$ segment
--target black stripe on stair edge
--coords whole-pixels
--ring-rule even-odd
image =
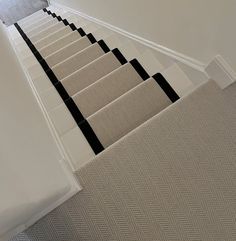
[[[58,16],[56,17],[58,21],[62,21],[62,20],[61,16]]]
[[[57,90],[59,94],[62,98],[64,102],[71,114],[75,121],[85,137],[91,147],[96,155],[103,151],[105,149],[96,135],[92,128],[84,117],[83,115],[74,101],[69,95],[60,81],[55,85],[54,85]]]
[[[73,31],[77,30],[82,37],[86,35],[85,31],[81,28],[81,27],[77,29],[77,27],[73,24],[75,23],[69,23],[67,19],[62,19],[61,16],[57,16],[55,13],[51,13],[52,16],[56,18],[58,18],[56,19],[60,22],[61,21],[63,22],[65,26],[66,26],[70,25],[69,26],[72,30]],[[47,13],[47,10],[46,11]]]
[[[84,30],[80,27],[80,28],[77,29],[77,30],[82,37],[85,36],[86,36],[86,34]]]
[[[87,37],[91,43],[92,44],[96,43],[97,41],[93,35],[94,34],[89,33],[87,36]]]
[[[70,97],[68,93],[60,81],[58,81],[58,82],[54,84],[54,86],[58,92],[61,97],[63,101],[65,101],[70,98]]]
[[[64,101],[67,107],[71,113],[74,119],[78,125],[85,120],[85,119],[83,115],[80,111],[78,107],[75,103],[73,99],[71,97],[69,98],[65,101]]]
[[[149,74],[146,72],[146,71],[138,61],[137,59],[134,59],[130,61],[130,63],[133,67],[143,80],[146,80],[150,78]]]
[[[102,48],[105,53],[107,53],[111,50],[109,48],[104,41],[105,40],[100,40],[96,43],[98,43],[101,48]]]
[[[69,25],[73,32],[74,31],[77,29],[75,25],[72,23],[70,24]]]
[[[56,13],[52,13],[52,12],[47,10],[46,8],[45,11],[45,12],[49,14],[47,15],[51,15],[54,19],[55,17],[60,23],[60,21],[64,23],[65,26],[68,26],[69,25],[73,31],[76,30],[76,26],[75,29],[72,28],[69,23],[66,19],[62,19],[60,15],[59,17]]]
[[[53,85],[55,85],[58,81],[57,77],[55,75],[46,62],[41,55],[37,50],[30,40],[26,35],[19,25],[16,23],[14,24],[18,31],[19,32],[26,43],[35,57],[38,61],[41,66],[47,75]]]
[[[44,69],[44,70],[50,80],[62,98],[67,107],[71,113],[76,122],[93,150],[95,154],[98,154],[104,150],[104,148],[93,130],[89,124],[84,118],[82,114],[77,106],[74,102],[73,100],[68,94],[63,85],[59,82],[57,78],[51,69],[50,68],[46,70]],[[36,58],[43,68],[46,66],[40,62],[43,58],[21,28],[21,27],[16,23],[14,24],[20,34],[25,41]]]
[[[85,136],[88,142],[92,148],[96,155],[97,154],[98,154],[104,150],[104,148],[103,146],[94,132],[87,120],[83,120],[85,121],[81,122],[79,126],[81,130]]]
[[[112,50],[112,52],[119,61],[121,64],[122,65],[126,64],[127,62],[126,58],[125,58],[118,48],[116,48]]]
[[[44,10],[42,11],[47,12],[47,9],[45,8],[42,9]]]
[[[161,73],[158,73],[153,76],[152,76],[158,84],[166,94],[173,103],[177,101],[180,97],[178,95],[168,82],[163,76]]]
[[[91,147],[96,155],[103,151],[105,149],[98,138],[90,125],[84,117],[83,115],[74,101],[69,95],[60,81],[58,83],[54,85],[64,102],[71,114],[75,121],[85,137]]]
[[[58,19],[59,23],[61,21],[63,22],[65,26],[66,26],[70,25],[69,26],[72,30],[73,31],[77,30],[82,37],[87,35],[86,34],[85,32],[81,27],[77,29],[77,27],[73,24],[75,23],[69,23],[67,20],[67,19],[62,20],[61,16],[58,16],[54,13],[48,13],[49,12],[46,8],[45,13],[46,11],[49,15],[50,14],[54,17]],[[96,42],[97,42],[95,38],[94,37],[95,36],[92,36],[88,39],[90,40],[92,44]],[[95,42],[94,40],[95,39]]]
[[[63,19],[62,21],[66,27],[67,25],[68,27],[69,23],[66,19]]]
[[[59,81],[55,75],[51,68],[47,69],[46,71],[44,70],[51,82],[55,87],[55,83],[56,85]]]

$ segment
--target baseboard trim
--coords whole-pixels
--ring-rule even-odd
[[[166,55],[177,61],[185,64],[199,71],[204,72],[205,72],[205,64],[195,59],[175,51],[151,41],[139,36],[131,33],[127,31],[115,26],[103,21],[93,17],[74,9],[64,5],[58,3],[53,0],[50,0],[50,5],[60,8],[64,9],[69,12],[73,13],[82,17],[90,21],[107,28],[126,37],[135,41],[156,51]]]

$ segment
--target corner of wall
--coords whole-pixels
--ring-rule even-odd
[[[212,79],[216,81],[219,86],[223,89],[224,89],[234,82],[236,81],[236,73],[231,67],[225,60],[221,55],[218,55],[214,57],[210,63],[206,66],[205,71],[209,76]]]

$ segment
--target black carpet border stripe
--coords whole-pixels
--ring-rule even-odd
[[[76,26],[72,23],[70,23],[69,26],[73,32],[74,31],[77,30]]]
[[[68,27],[69,23],[66,19],[63,19],[62,21],[66,27],[67,25]]]
[[[122,65],[126,64],[128,62],[124,56],[123,55],[118,48],[116,48],[111,51],[115,56],[121,64]]]
[[[75,23],[69,23],[67,19],[62,19],[61,16],[56,15],[58,14],[53,13],[52,14],[50,10],[49,12],[46,8],[45,11],[46,12],[54,18],[54,17],[57,18],[59,22],[61,21],[63,22],[65,26],[69,26],[70,27],[72,31],[78,31],[82,38],[83,37],[87,35],[87,36],[88,36],[83,29],[82,27],[81,29],[81,27],[77,29],[77,27],[73,24]],[[93,45],[93,43],[97,42],[93,35],[90,33],[91,36],[88,37],[90,41]]]
[[[62,21],[62,20],[61,16],[58,16],[56,17],[58,21]]]
[[[92,33],[88,33],[90,34],[87,34],[87,37],[91,43],[92,44],[96,43],[97,41]]]
[[[104,147],[103,146],[94,132],[92,128],[86,119],[85,119],[80,123],[79,127],[82,132],[85,136],[88,142],[92,148],[96,155],[103,151],[104,149]]]
[[[58,79],[50,67],[49,69],[45,70],[44,70],[46,74],[50,80],[53,85],[55,86],[59,81]]]
[[[19,23],[15,23],[14,25],[34,55],[44,70],[51,82],[54,86],[63,100],[76,122],[78,126],[84,135],[93,150],[96,155],[103,151],[105,149],[96,135],[92,128],[87,121],[83,116],[76,104],[75,104],[73,100],[68,94],[64,87],[61,83],[57,78],[51,69],[51,68],[45,70],[48,66],[46,62],[42,57],[30,40],[18,24]]]
[[[74,119],[78,125],[79,126],[81,122],[83,122],[85,119],[83,115],[80,111],[78,107],[75,103],[73,99],[71,97],[69,98],[65,101],[65,103],[66,105],[69,110],[74,118]]]
[[[53,12],[46,10],[48,9],[43,9],[44,12],[48,13],[48,15],[50,15],[54,18],[58,18],[56,19],[60,22],[63,22],[65,26],[69,26],[73,32],[74,31],[77,30],[81,36],[82,37],[86,35],[86,34],[82,28],[77,29],[75,25],[73,23],[69,23],[67,19],[62,19],[60,15],[59,17],[56,13],[51,13]]]
[[[68,93],[60,81],[58,81],[58,82],[54,84],[54,86],[58,92],[64,102],[71,97],[69,95]]]
[[[84,30],[82,30],[84,29],[80,27],[80,28],[77,29],[77,30],[81,36],[82,37],[86,36],[86,34]]]
[[[144,81],[150,78],[149,74],[148,74],[141,64],[139,62],[137,59],[132,59],[130,62],[130,63],[132,66]]]
[[[158,73],[151,77],[158,83],[158,84],[169,98],[173,103],[180,99],[180,97],[178,95],[168,82],[161,73]]]
[[[104,52],[105,53],[111,52],[110,51],[110,49],[104,41],[105,40],[100,40],[97,42]]]

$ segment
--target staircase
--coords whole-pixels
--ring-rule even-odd
[[[136,55],[137,49],[129,43],[117,43],[115,34],[108,34],[98,26],[93,25],[67,12],[58,14],[45,9],[15,24],[16,38],[14,39],[21,58],[45,107],[65,151],[68,155],[71,167],[75,170],[89,162],[92,158],[155,115],[176,101],[185,94],[180,83],[176,86],[175,82],[181,79],[185,90],[193,85],[183,71],[175,64],[166,69],[156,60],[151,67],[146,64],[151,73],[147,72],[139,60],[131,55],[132,53],[140,58],[145,63],[140,54]],[[74,143],[81,143],[83,154]],[[115,45],[122,45],[123,53]],[[105,37],[100,40],[99,35]]]
[[[31,82],[34,91],[48,118],[56,139],[70,166],[83,188],[79,193],[12,240],[46,241],[53,240],[86,240],[90,241],[135,240],[179,240],[190,241],[198,240],[236,240],[236,227],[235,223],[236,205],[235,181],[236,171],[234,161],[236,156],[235,139],[236,124],[235,126],[236,113],[233,105],[228,105],[227,97],[213,80],[196,86],[176,63],[166,66],[148,52],[141,52],[129,41],[75,14],[50,6],[20,21],[9,29],[12,41],[20,61]],[[230,126],[230,131],[224,128]]]

